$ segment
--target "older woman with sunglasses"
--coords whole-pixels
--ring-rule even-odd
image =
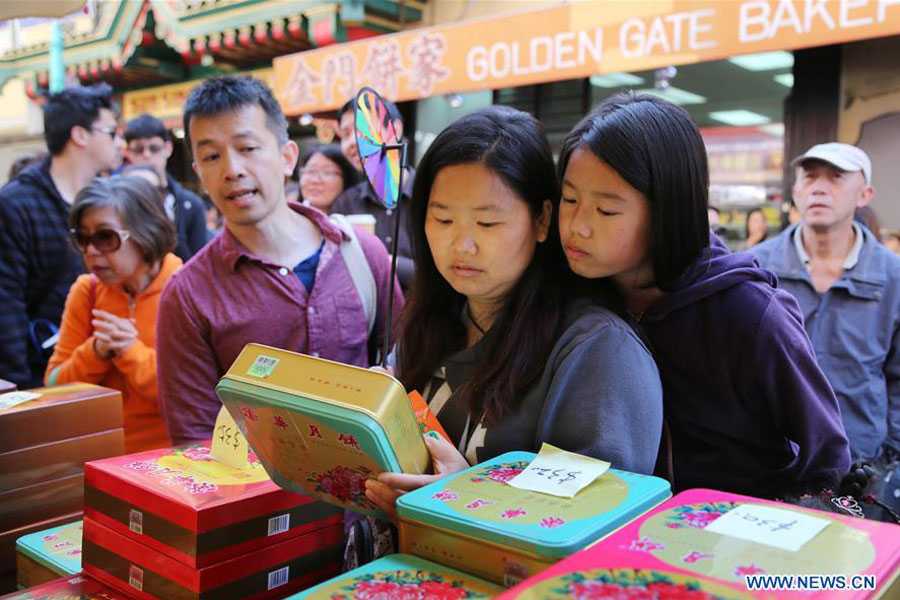
[[[159,202],[156,190],[144,180],[136,177],[118,176],[107,179],[97,179],[78,193],[69,214],[73,242],[81,253],[89,274],[80,276],[73,285],[67,298],[58,340],[45,375],[45,382],[50,385],[79,381],[99,384],[122,392],[124,407],[125,446],[128,453],[171,445],[158,409],[155,344],[156,317],[159,300],[166,283],[183,262],[172,253],[176,240],[175,230]]]

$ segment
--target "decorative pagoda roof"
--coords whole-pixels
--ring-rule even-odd
[[[98,2],[91,26],[86,29],[82,15],[78,27],[63,25],[63,64],[68,78],[76,78],[86,84],[105,80],[118,89],[131,89],[201,77],[212,73],[270,65],[274,57],[307,49],[396,31],[422,19],[422,3],[410,0],[189,0],[126,0],[119,2]],[[30,96],[35,97],[47,87],[50,49],[48,39],[0,53],[0,86],[12,76],[23,76]]]

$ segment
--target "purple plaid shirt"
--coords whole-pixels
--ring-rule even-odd
[[[157,326],[157,354],[160,408],[174,444],[210,438],[221,403],[214,392],[214,387],[247,343],[254,342],[359,366],[370,365],[370,351],[381,339],[385,321],[389,290],[390,258],[379,239],[363,230],[355,230],[376,282],[378,296],[376,326],[370,340],[363,306],[340,251],[341,230],[317,209],[291,203],[291,208],[313,221],[323,233],[324,241],[312,290],[308,293],[291,268],[269,263],[251,254],[225,229],[169,280],[161,298]],[[401,290],[395,279],[394,318],[404,302]]]

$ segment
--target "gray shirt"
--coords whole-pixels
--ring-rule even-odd
[[[450,394],[467,378],[473,366],[483,358],[485,340],[447,358],[424,395],[443,426],[470,463],[475,464],[512,450],[539,451],[543,441],[572,452],[610,461],[615,468],[645,474],[653,473],[662,432],[662,387],[655,362],[645,345],[622,319],[602,307],[584,302],[571,307],[567,326],[553,348],[540,378],[499,422],[487,427],[470,419],[468,408]]]

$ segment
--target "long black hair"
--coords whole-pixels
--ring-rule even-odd
[[[614,170],[627,182],[646,197],[650,205],[651,216],[650,253],[654,274],[654,285],[665,291],[671,291],[678,280],[699,257],[709,244],[708,203],[709,178],[705,145],[693,120],[684,109],[652,95],[637,95],[627,92],[611,97],[595,108],[577,124],[565,139],[559,156],[559,179],[561,184],[572,153],[579,148],[585,147]]]
[[[542,214],[545,200],[557,207],[559,194],[551,150],[542,126],[533,116],[508,107],[492,106],[469,114],[452,123],[437,136],[420,162],[414,183],[410,211],[410,233],[416,264],[411,290],[399,324],[399,376],[407,389],[423,389],[447,355],[466,348],[467,332],[462,318],[466,297],[454,290],[437,270],[425,234],[426,211],[435,178],[442,169],[457,165],[479,163],[501,179],[529,208],[534,220]],[[499,419],[540,376],[564,321],[563,279],[568,272],[559,239],[555,208],[547,240],[537,245],[532,262],[507,295],[490,331],[483,341],[485,354],[491,358],[476,365],[466,382],[453,392],[469,406],[472,413],[489,424]]]

